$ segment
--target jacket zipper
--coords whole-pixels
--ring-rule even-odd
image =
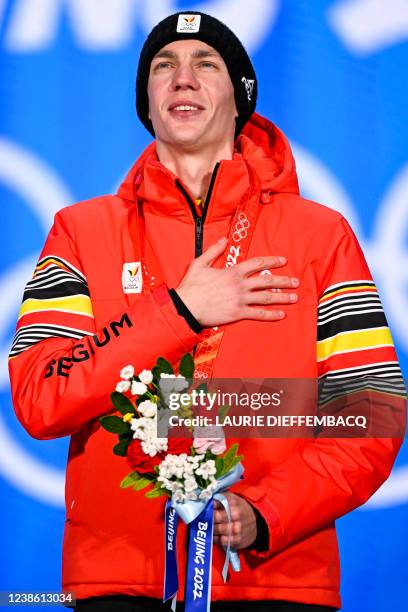
[[[195,204],[181,182],[177,178],[176,182],[177,186],[184,196],[192,213],[195,224],[195,257],[199,257],[203,251],[203,229],[211,197],[217,174],[219,169],[220,163],[218,162],[215,166],[211,178],[209,187],[201,215],[197,215]]]

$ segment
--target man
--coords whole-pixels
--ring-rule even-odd
[[[371,275],[351,229],[338,213],[300,197],[293,158],[285,137],[273,124],[256,114],[257,80],[250,60],[237,37],[221,22],[203,13],[191,12],[169,16],[154,28],[141,51],[137,79],[137,110],[140,119],[155,138],[132,168],[116,196],[104,196],[66,208],[58,213],[32,279],[27,285],[9,365],[17,416],[32,436],[43,439],[71,435],[66,484],[67,517],[64,541],[63,588],[76,592],[78,610],[162,610],[163,560],[163,502],[123,491],[117,486],[126,471],[123,460],[111,454],[111,437],[99,426],[98,417],[113,410],[108,399],[123,365],[132,363],[137,371],[151,367],[160,354],[175,364],[185,352],[194,350],[200,374],[220,377],[351,379],[360,381],[379,368],[383,376],[400,374],[394,348]],[[389,438],[241,440],[240,449],[245,458],[245,478],[227,493],[232,511],[232,546],[241,551],[241,571],[224,584],[221,573],[227,529],[226,513],[219,507],[215,513],[212,595],[214,609],[234,610],[327,611],[340,607],[338,554],[334,520],[364,502],[388,476],[401,441]],[[183,553],[187,529],[181,525],[178,546]],[[180,576],[184,576],[185,554],[180,554]]]

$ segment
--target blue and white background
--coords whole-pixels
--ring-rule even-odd
[[[217,0],[190,3],[169,0],[0,0],[0,371],[0,590],[58,591],[60,587],[60,557],[64,517],[63,491],[68,439],[43,442],[32,440],[14,418],[9,392],[6,362],[24,284],[29,278],[56,210],[73,202],[115,190],[123,175],[150,139],[134,114],[134,79],[140,46],[151,27],[164,16],[179,9],[203,9],[226,21],[243,40],[253,58],[260,81],[259,110],[284,129],[294,148],[303,194],[344,212],[357,232],[379,286],[406,377],[408,368],[408,160],[407,156],[408,34],[408,0]],[[404,445],[389,481],[369,503],[337,522],[342,558],[342,591],[344,612],[408,611],[408,446]]]

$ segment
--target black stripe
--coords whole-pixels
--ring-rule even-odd
[[[39,341],[46,338],[58,336],[59,337],[73,337],[78,339],[82,338],[84,334],[75,333],[62,330],[51,332],[42,332],[40,335],[39,332],[34,332],[31,334],[20,335],[13,340],[15,344],[21,343],[28,342],[32,340]]]
[[[374,313],[367,313],[355,315],[349,314],[322,325],[318,326],[317,339],[319,340],[324,340],[342,332],[363,330],[366,329],[387,326],[387,321],[384,313],[382,312]]]
[[[385,364],[376,364],[368,365],[365,367],[357,369],[355,368],[349,368],[337,371],[332,371],[325,374],[321,376],[319,380],[323,380],[338,379],[340,376],[346,380],[349,378],[354,376],[357,377],[366,373],[373,373],[378,372],[378,376],[380,376],[384,373],[392,372],[399,373],[401,372],[399,365],[391,363],[389,365]]]
[[[67,297],[75,295],[84,295],[89,296],[89,290],[83,283],[76,281],[71,281],[52,286],[54,287],[46,288],[26,289],[23,298],[23,302],[28,299],[37,299],[41,300],[46,299],[50,299],[60,297]]]
[[[334,287],[329,287],[325,290],[320,299],[331,293],[347,288],[352,288],[354,289],[361,286],[366,286],[375,287],[375,283],[371,281],[360,280],[362,281],[351,281],[338,285]]]
[[[360,386],[363,384],[380,384],[385,387],[400,386],[403,384],[402,376],[383,377],[371,375],[360,376],[349,380],[340,380],[338,379],[329,381],[325,381],[321,384],[322,392],[329,392],[335,389],[352,388],[356,386]]]
[[[22,334],[33,332],[52,331],[50,332],[59,331],[64,331],[77,333],[81,334],[86,333],[76,328],[71,328],[64,326],[59,326],[51,324],[41,324],[38,323],[26,326],[25,326],[18,329],[14,337],[16,337]]]
[[[11,348],[9,356],[13,356],[16,354],[20,353],[34,345],[42,341],[52,338],[56,338],[56,337],[69,339],[73,339],[80,340],[83,336],[89,334],[76,335],[71,334],[73,333],[58,331],[51,334],[38,338],[34,336],[21,339],[15,339]]]
[[[69,269],[76,277],[83,281],[86,280],[84,275],[78,271],[73,268],[69,263],[64,261],[60,258],[54,255],[50,255],[38,261],[36,269],[41,265],[47,262],[48,261],[52,261],[52,260],[60,262],[64,267]],[[37,271],[40,272],[40,270]]]
[[[18,330],[15,335],[15,339],[21,337],[28,335],[39,333],[45,333],[49,332],[52,334],[54,333],[65,332],[69,334],[78,334],[78,337],[81,337],[89,333],[76,328],[70,328],[63,326],[50,325],[42,324],[34,324],[29,326],[23,327]]]
[[[337,318],[357,315],[364,314],[364,315],[372,313],[383,313],[383,308],[379,305],[369,305],[367,306],[355,306],[354,308],[346,310],[338,310],[331,313],[325,316],[318,316],[318,326],[322,326],[331,321]]]
[[[324,314],[332,310],[340,307],[347,306],[355,304],[381,304],[381,301],[377,293],[371,293],[364,295],[348,295],[340,297],[333,298],[333,300],[328,302],[323,303],[318,305],[318,309],[319,313]]]
[[[49,283],[51,284],[58,281],[63,280],[71,281],[76,282],[80,282],[86,286],[85,282],[79,279],[69,272],[65,272],[59,269],[53,269],[49,274],[45,275],[37,276],[31,280],[27,283],[27,287],[30,288]]]
[[[393,379],[368,376],[364,376],[360,378],[344,384],[337,383],[337,385],[331,384],[330,386],[326,384],[322,385],[319,385],[319,403],[325,403],[330,400],[336,398],[355,392],[372,389],[386,393],[395,394],[405,394],[405,385],[402,376],[393,378]]]

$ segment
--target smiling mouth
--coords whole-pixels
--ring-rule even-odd
[[[169,107],[169,111],[174,117],[181,118],[195,117],[205,109],[203,107],[192,104],[176,104],[178,105],[173,105]]]
[[[181,111],[185,112],[188,111],[196,111],[200,110],[199,108],[195,106],[185,105],[179,105],[175,107],[170,110]]]

